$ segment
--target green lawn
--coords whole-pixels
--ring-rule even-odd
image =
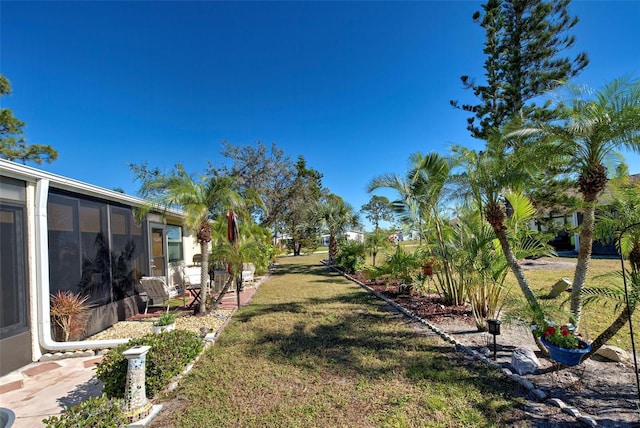
[[[580,332],[587,340],[592,341],[620,314],[622,308],[615,309],[615,301],[604,301],[583,307]],[[608,275],[613,272],[619,272],[621,268],[620,259],[592,259],[589,264],[589,272],[586,283],[586,287],[601,287],[609,285],[622,285],[621,277]],[[573,280],[574,268],[569,269],[537,270],[526,270],[525,274],[533,291],[540,295],[546,295],[550,290],[553,284],[563,277]],[[609,344],[617,346],[631,351],[631,343],[628,323],[619,333],[610,340]],[[519,297],[522,295],[514,276],[510,273],[507,278],[507,283],[511,288],[513,294]],[[564,307],[568,310],[570,304],[563,302],[570,296],[567,292],[552,301],[560,306],[564,303]],[[640,331],[640,323],[637,319],[640,313],[636,312],[632,317],[634,332]],[[566,262],[576,262],[576,258],[544,258],[543,260]],[[636,339],[636,346],[640,346],[640,339]],[[630,268],[627,261],[625,267]]]
[[[261,286],[250,305],[236,313],[214,346],[208,349],[193,370],[167,398],[166,407],[152,426],[201,427],[457,427],[530,426],[521,408],[518,387],[484,365],[465,359],[439,338],[417,335],[412,324],[381,309],[381,302],[347,280],[318,264],[325,255],[282,258],[275,275]]]

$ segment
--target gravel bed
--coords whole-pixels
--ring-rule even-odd
[[[119,322],[108,329],[91,336],[86,340],[105,340],[127,338],[135,338],[143,336],[152,332],[153,323],[158,319],[156,316],[132,321],[123,321]],[[199,334],[201,327],[208,327],[210,332],[217,332],[234,310],[227,309],[219,309],[204,316],[196,316],[189,314],[179,315],[176,320],[176,329],[181,329],[195,332]]]

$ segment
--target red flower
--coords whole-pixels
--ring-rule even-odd
[[[568,336],[572,334],[570,330],[566,327],[568,326],[563,325],[561,328],[561,335],[564,336]]]
[[[544,334],[546,336],[551,336],[555,335],[556,331],[555,327],[553,326],[549,326],[545,329]]]

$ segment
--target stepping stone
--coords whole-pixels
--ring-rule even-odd
[[[38,365],[29,369],[23,371],[24,374],[30,377],[36,376],[36,375],[50,371],[61,367],[60,365],[54,362],[45,362]]]

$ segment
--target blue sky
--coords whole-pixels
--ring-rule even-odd
[[[472,139],[465,128],[468,114],[451,108],[448,100],[476,101],[460,84],[459,75],[482,76],[484,31],[470,19],[481,1],[365,2],[171,2],[163,1],[37,2],[4,0],[0,4],[0,72],[12,82],[13,94],[0,101],[25,123],[28,142],[51,145],[59,151],[59,159],[41,169],[108,188],[121,188],[135,195],[140,183],[135,183],[127,163],[143,163],[167,169],[179,161],[192,173],[203,173],[209,161],[219,165],[222,139],[237,145],[274,142],[295,160],[299,154],[324,175],[323,184],[358,209],[372,197],[365,190],[371,178],[389,172],[404,174],[410,153],[437,151],[445,154],[454,143],[480,149],[482,143]],[[574,1],[569,10],[581,20],[572,33],[577,39],[574,54],[586,50],[592,62],[574,83],[597,87],[626,73],[640,78],[640,45],[637,30],[640,13],[639,1]],[[640,172],[640,156],[627,156],[632,174]]]

